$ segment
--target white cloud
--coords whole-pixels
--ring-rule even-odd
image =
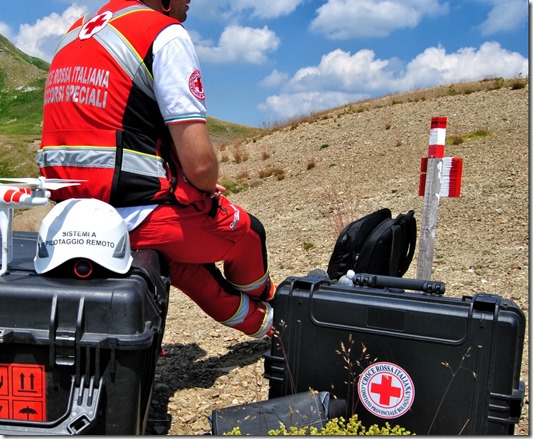
[[[220,0],[215,3],[211,0],[195,0],[191,5],[192,13],[198,13],[220,19],[221,16],[225,19],[242,15],[249,12],[251,16],[264,19],[271,19],[283,16],[290,15],[305,0],[278,0],[269,2],[265,1],[249,0]]]
[[[280,44],[280,40],[274,32],[269,30],[267,26],[260,28],[243,27],[235,25],[231,25],[226,28],[221,35],[217,46],[206,45],[206,41],[196,42],[195,48],[199,57],[202,61],[207,61],[217,63],[232,63],[236,62],[254,64],[263,64],[267,59],[267,54],[276,51]]]
[[[463,48],[454,53],[446,54],[444,47],[428,48],[409,63],[403,76],[395,82],[405,91],[415,87],[420,88],[429,87],[440,84],[465,81],[471,81],[494,77],[500,77],[511,78],[520,75],[524,77],[528,75],[528,60],[518,53],[505,50],[496,42],[486,42],[477,50],[473,48]]]
[[[35,24],[24,24],[20,25],[18,33],[13,37],[13,42],[19,49],[28,54],[34,56],[50,61],[56,46],[62,36],[74,22],[78,18],[87,12],[87,8],[74,5],[65,10],[62,15],[53,13],[36,21]]]
[[[203,37],[200,33],[195,30],[187,29],[187,31],[195,47],[195,48],[200,47],[210,47],[214,45],[215,44],[213,40],[208,38],[203,38]]]
[[[279,0],[268,2],[269,1],[246,0],[232,0],[230,3],[232,10],[240,12],[249,9],[253,10],[252,16],[269,19],[291,14],[303,0]]]
[[[6,38],[11,41],[12,39],[12,33],[11,29],[9,25],[3,22],[0,22],[0,34],[4,36]]]
[[[312,31],[325,35],[328,39],[337,40],[364,37],[386,37],[394,31],[403,28],[413,28],[426,16],[446,13],[448,9],[446,4],[442,4],[437,0],[329,0],[317,10],[317,16],[312,22],[310,27]]]
[[[267,98],[259,107],[265,113],[288,118],[342,105],[365,98],[458,82],[479,80],[492,77],[501,77],[510,78],[519,76],[528,77],[528,59],[518,53],[505,50],[496,42],[483,43],[479,49],[471,48],[463,48],[454,53],[447,53],[443,47],[432,47],[427,49],[405,65],[396,58],[385,60],[376,59],[374,51],[365,49],[353,54],[337,49],[322,57],[321,62],[315,66],[310,66],[300,69],[281,88],[279,94]]]
[[[273,72],[261,81],[260,85],[263,87],[273,88],[274,87],[279,87],[289,79],[289,74],[285,72],[281,72],[277,70],[274,70]]]
[[[331,108],[344,105],[348,103],[365,99],[367,95],[354,93],[328,92],[310,91],[290,94],[286,93],[268,97],[266,101],[258,106],[258,109],[271,116],[269,121],[275,121],[280,119],[285,120]]]
[[[369,90],[376,89],[379,84],[391,79],[389,66],[396,63],[396,59],[388,60],[384,60],[374,59],[374,51],[366,49],[361,50],[353,55],[340,49],[337,49],[323,56],[319,65],[307,67],[298,70],[291,80],[290,85],[291,89],[301,90],[318,87],[339,90]]]
[[[483,35],[491,35],[500,32],[505,32],[514,30],[521,27],[527,22],[528,16],[528,6],[524,0],[508,0],[504,1],[498,0],[484,0],[488,3],[491,4],[492,8],[488,15],[487,19],[480,25],[480,30]]]

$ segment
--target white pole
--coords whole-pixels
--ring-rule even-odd
[[[444,152],[447,119],[444,117],[434,117],[431,121],[430,137],[428,151],[427,168],[425,182],[423,214],[419,244],[417,275],[418,279],[432,280],[432,267],[436,237],[437,221],[440,196],[442,172],[442,160]]]

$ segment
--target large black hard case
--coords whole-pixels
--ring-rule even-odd
[[[169,280],[165,264],[153,250],[134,251],[132,267],[127,275],[121,277],[86,280],[55,278],[35,274],[33,268],[36,240],[35,233],[14,232],[14,259],[7,274],[0,277],[0,434],[11,435],[115,434],[124,435],[144,433],[150,406],[155,368],[160,353],[168,302]]]
[[[414,283],[429,287],[426,291],[439,291],[432,282],[364,275],[357,275],[364,286],[331,285],[328,280],[318,277],[288,277],[277,289],[274,320],[277,335],[273,338],[271,351],[265,355],[265,375],[270,383],[269,399],[308,390],[328,391],[337,397],[348,400],[346,417],[356,412],[365,426],[388,423],[399,425],[419,435],[432,434],[446,435],[467,434],[512,434],[519,420],[525,385],[519,380],[525,328],[525,316],[515,303],[493,294],[477,294],[473,297],[454,298],[397,288],[370,287],[377,279],[392,286],[396,283]],[[410,404],[410,408],[397,417],[394,411],[380,411],[381,396],[369,393],[368,385],[373,376],[388,374],[389,385],[394,374],[405,382],[403,400],[396,403],[398,414]],[[390,397],[382,403],[393,404]]]

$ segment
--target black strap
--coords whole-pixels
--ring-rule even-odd
[[[391,227],[392,240],[391,241],[391,249],[389,257],[389,271],[387,274],[391,276],[397,276],[399,268],[400,260],[403,257],[400,255],[401,243],[401,226],[397,224],[393,224]]]
[[[407,214],[400,214],[395,218],[394,223],[391,227],[392,239],[391,246],[391,250],[389,262],[389,271],[388,275],[402,277],[408,269],[413,258],[416,244],[416,221],[414,217],[414,211],[410,210]],[[406,248],[408,253],[404,253]]]
[[[403,249],[408,245],[408,251],[406,256],[401,258],[400,265],[398,268],[399,277],[403,276],[408,269],[413,259],[416,245],[417,233],[416,220],[414,216],[414,211],[410,210],[405,216],[405,221],[407,221],[407,227],[402,227],[402,233],[405,233],[405,235],[402,234]]]
[[[173,145],[171,143],[162,141],[160,148],[160,154],[171,173],[170,186],[171,186],[170,191],[173,194],[178,183],[178,177],[177,179],[178,172],[174,162],[172,156],[170,149]]]
[[[219,196],[213,196],[212,198],[211,196],[212,203],[211,208],[208,214],[209,217],[213,218],[217,215],[219,204]]]
[[[356,263],[355,262],[354,271],[357,273],[366,272],[368,269],[368,264],[371,259],[372,255],[372,251],[383,233],[386,230],[391,226],[391,223],[394,223],[394,219],[387,219],[382,222],[374,229],[370,235],[365,241],[362,248]],[[367,265],[362,267],[360,265],[363,261]]]
[[[215,263],[206,263],[202,265],[206,268],[216,281],[223,289],[227,293],[233,295],[239,296],[243,293],[235,287],[226,279],[222,273],[218,268]]]

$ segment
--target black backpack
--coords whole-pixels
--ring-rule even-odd
[[[356,220],[346,226],[341,232],[337,240],[328,265],[327,273],[331,279],[337,280],[350,269],[357,273],[364,273],[400,277],[406,272],[413,258],[416,245],[417,232],[415,216],[412,210],[405,214],[399,214],[396,218],[392,218],[390,209],[384,208]]]

